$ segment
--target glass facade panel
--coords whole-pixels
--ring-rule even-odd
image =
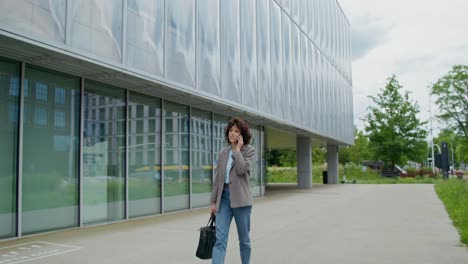
[[[308,84],[309,82],[307,98],[309,105],[309,112],[306,116],[306,121],[308,122],[307,126],[313,128],[315,127],[315,120],[316,110],[317,98],[315,90],[316,88],[315,81],[316,83],[316,77],[315,75],[316,67],[314,63],[314,51],[315,45],[314,47],[311,41],[307,41],[308,57],[308,66],[307,70],[308,78]]]
[[[325,100],[323,96],[323,80],[322,76],[323,70],[322,56],[320,52],[316,48],[316,52],[317,56],[316,59],[317,67],[316,71],[317,77],[317,95],[319,99],[317,105],[317,113],[318,111],[317,118],[317,130],[323,133],[324,132],[322,119],[323,109],[323,101]]]
[[[306,121],[307,117],[306,117],[309,113],[309,108],[312,102],[308,100],[310,98],[309,91],[309,83],[308,81],[309,77],[308,73],[309,73],[307,46],[308,39],[301,31],[300,33],[300,71],[301,75],[299,89],[299,95],[298,99],[299,105],[298,111],[300,116],[300,124],[304,126],[308,126],[308,122]]]
[[[5,25],[27,35],[31,34],[39,38],[63,43],[65,42],[66,0],[52,0],[48,1],[34,0],[16,0],[14,1],[0,1],[0,25]]]
[[[79,134],[80,90],[79,78],[65,76],[34,68],[28,67],[26,71],[26,77],[31,89],[36,89],[36,98],[30,97],[25,98],[24,103],[29,112],[34,112],[34,122],[31,120],[32,116],[25,111],[23,118],[24,131],[23,136],[23,163],[22,194],[22,233],[25,234],[76,226],[78,225]],[[42,100],[47,98],[48,90],[52,91],[59,87],[65,91],[65,104],[56,104],[54,100]]]
[[[161,130],[161,104],[160,99],[154,98],[136,93],[130,92],[128,107],[128,119],[129,133],[127,137],[128,143],[128,182],[129,216],[134,217],[146,215],[156,214],[161,212]]]
[[[307,27],[308,27],[307,31],[309,36],[311,40],[315,42],[316,33],[315,28],[316,21],[317,19],[316,15],[317,1],[315,0],[313,1],[307,1],[308,3],[307,10]]]
[[[122,0],[90,0],[86,1],[68,1],[72,6],[71,21],[71,45],[76,48],[83,50],[110,60],[121,62],[122,54],[122,39],[123,31],[122,27],[123,15],[123,7]]]
[[[164,30],[164,0],[128,0],[127,5],[127,64],[134,67],[152,74],[163,75],[163,62]]]
[[[165,76],[169,79],[195,88],[195,21],[194,0],[172,0],[166,2],[167,13],[166,26],[165,65]]]
[[[287,14],[290,14],[291,6],[291,1],[296,1],[294,0],[280,0],[281,4],[281,6]]]
[[[289,14],[293,21],[297,24],[299,23],[299,1],[301,0],[291,0],[290,3],[290,12]]]
[[[192,207],[206,206],[210,204],[209,199],[211,194],[213,174],[212,159],[212,120],[210,112],[192,108],[190,118],[190,130],[191,138],[190,142],[191,148],[192,197]]]
[[[259,128],[256,126],[250,126],[250,131],[252,135],[252,138],[250,143],[255,149],[255,155],[251,163],[250,180],[250,184],[251,192],[254,197],[256,197],[260,196],[261,173],[260,166],[261,163],[260,158],[261,151],[260,132]]]
[[[271,115],[272,109],[272,89],[271,82],[270,51],[270,33],[269,22],[270,18],[269,5],[269,0],[257,0],[257,48],[257,59],[258,65],[257,69],[258,81],[258,102],[260,110]]]
[[[284,104],[283,91],[283,82],[282,78],[283,72],[283,65],[282,54],[283,50],[282,45],[282,31],[281,14],[281,10],[279,6],[273,1],[271,1],[270,18],[270,23],[271,50],[270,54],[271,66],[271,77],[272,105],[276,107],[272,107],[272,114],[278,117],[283,118],[283,107],[279,107]]]
[[[315,27],[316,27],[315,34],[315,42],[316,46],[320,49],[322,48],[323,31],[323,27],[324,21],[323,22],[324,17],[323,4],[324,0],[317,0],[316,4],[315,13],[316,20]]]
[[[282,49],[282,58],[283,80],[281,89],[278,95],[283,99],[279,105],[283,106],[284,119],[289,121],[293,121],[293,106],[292,101],[294,97],[294,88],[292,84],[293,75],[292,66],[293,61],[291,51],[291,21],[287,14],[282,13]]]
[[[290,93],[290,103],[292,119],[296,124],[300,124],[300,120],[301,118],[299,114],[299,107],[301,107],[300,100],[299,96],[301,75],[300,62],[300,31],[296,24],[292,23],[291,34],[291,58],[292,62],[291,66],[292,72],[291,70],[292,75],[290,75],[291,79],[290,80],[291,83],[290,88],[291,88]]]
[[[197,3],[197,49],[196,55],[197,67],[197,88],[201,90],[217,96],[221,96],[220,49],[220,29],[219,6],[219,0],[199,0]]]
[[[164,212],[179,210],[189,208],[189,126],[188,107],[186,106],[170,102],[164,102],[164,121],[165,129],[164,134],[165,154],[163,163],[164,165]]]
[[[257,65],[256,42],[256,5],[255,1],[247,0],[241,0],[240,5],[240,14],[241,18],[240,22],[241,28],[241,60],[242,100],[242,104],[251,107],[255,109],[258,108],[257,73]]]
[[[84,108],[83,147],[83,223],[88,224],[120,220],[124,218],[125,176],[125,122],[126,118],[125,109],[125,90],[90,82],[86,82],[83,106]]]
[[[18,81],[11,80],[19,80],[19,76],[20,64],[18,63],[0,60],[0,147],[0,238],[13,237],[16,233],[16,211],[17,205],[16,201],[17,193],[17,186],[16,182],[17,176],[17,155],[18,141],[17,132],[18,134],[19,92],[20,86]],[[12,94],[11,91],[19,91]]]
[[[222,97],[235,102],[241,102],[240,70],[240,43],[239,0],[221,0],[221,44],[221,69],[222,91]]]
[[[309,5],[311,1],[309,0],[298,0],[299,2],[298,1],[299,8],[298,6],[299,12],[299,25],[302,30],[307,33],[307,17],[308,5]]]
[[[227,143],[225,137],[225,129],[227,126],[229,121],[229,117],[221,115],[215,114],[213,120],[213,138],[214,146],[213,150],[214,154],[214,163],[213,161],[214,168],[217,168],[219,156],[219,153],[223,148],[227,146]]]

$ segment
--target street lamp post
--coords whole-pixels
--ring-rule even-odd
[[[431,102],[431,94],[429,89],[429,110],[430,118],[429,116],[430,126],[430,131],[431,143],[432,161],[431,163],[432,167],[432,172],[434,176],[435,174],[435,168],[434,163],[435,165],[434,147],[433,136],[432,119]],[[430,85],[429,88],[430,90]]]
[[[452,169],[455,170],[454,154],[453,145],[453,141],[451,138],[451,145],[452,159]]]

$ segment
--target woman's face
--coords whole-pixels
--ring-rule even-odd
[[[237,126],[234,125],[234,126],[230,128],[229,133],[229,140],[231,144],[237,144],[238,139],[241,135],[240,130]]]

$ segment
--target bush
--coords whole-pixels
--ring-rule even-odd
[[[407,172],[406,175],[402,175],[402,177],[410,177],[414,178],[415,177],[420,176],[420,174],[419,170],[418,170],[414,168],[407,168],[406,171]]]
[[[403,177],[395,177],[387,178],[380,175],[377,170],[371,169],[367,167],[365,171],[362,171],[362,167],[352,164],[347,164],[346,166],[340,165],[339,168],[339,183],[343,180],[345,174],[347,181],[351,181],[356,180],[357,183],[366,184],[395,184],[399,183],[410,184],[412,183],[421,184],[425,183],[430,184],[434,183],[440,180],[440,179],[417,175],[405,178]],[[297,171],[296,167],[267,167],[267,183],[297,183]],[[322,183],[323,181],[322,172],[327,169],[325,165],[313,165],[312,170],[312,183]]]
[[[433,172],[431,167],[422,167],[419,172],[420,176],[425,176],[434,177]]]
[[[268,167],[267,171],[268,175],[267,177],[268,183],[292,183],[297,182],[297,171],[296,167]]]

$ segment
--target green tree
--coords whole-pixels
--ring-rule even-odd
[[[339,159],[340,163],[345,164],[348,162],[352,162],[355,164],[361,164],[362,161],[371,159],[371,156],[369,148],[369,142],[368,137],[363,133],[365,132],[358,130],[355,126],[354,131],[354,145],[350,146],[342,147],[339,148]]]
[[[281,154],[280,150],[274,149],[268,149],[266,153],[266,157],[268,166],[274,166],[272,165],[280,166],[280,160]]]
[[[419,113],[419,107],[417,103],[410,100],[408,91],[405,91],[401,94],[402,87],[394,75],[387,80],[388,82],[377,97],[369,96],[375,104],[367,108],[368,112],[364,119],[366,123],[365,127],[369,140],[370,148],[372,155],[375,160],[382,160],[387,163],[390,163],[392,167],[396,164],[400,164],[405,163],[408,159],[418,155],[418,153],[426,153],[425,149],[421,151],[421,143],[425,138],[428,132],[423,129],[424,123],[415,116]]]
[[[350,150],[351,146],[339,146],[338,157],[339,155],[339,163],[344,164],[345,164],[351,161],[350,156]]]
[[[362,161],[371,159],[371,153],[369,147],[369,139],[364,133],[364,131],[359,130],[355,127],[354,134],[354,145],[350,147],[350,159],[353,163],[357,164],[361,164],[363,162]]]
[[[268,166],[273,166],[275,165],[281,167],[293,167],[297,165],[296,154],[296,149],[294,148],[289,148],[287,149],[271,149],[267,150],[266,157]]]
[[[290,148],[288,149],[284,149],[279,152],[281,152],[280,161],[280,166],[291,167],[296,167],[297,165],[297,160],[296,156],[297,156],[296,152],[296,148]]]
[[[320,147],[313,147],[312,150],[312,160],[313,164],[323,164],[325,161],[325,157],[326,151],[324,148]]]
[[[447,128],[454,130],[458,134],[464,137],[466,142],[468,142],[468,84],[468,65],[455,65],[448,73],[437,81],[432,87],[431,94],[436,96],[436,102],[440,114],[436,116],[449,126]]]

